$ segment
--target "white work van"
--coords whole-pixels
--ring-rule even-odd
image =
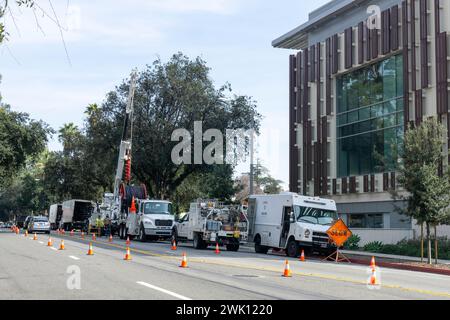
[[[89,224],[89,220],[94,210],[94,204],[92,201],[84,200],[71,200],[63,202],[62,207],[63,211],[59,227],[64,229],[65,231],[69,231],[73,229],[78,229],[87,232]]]
[[[332,245],[326,232],[330,227],[338,218],[336,204],[333,200],[301,196],[294,193],[284,193],[277,195],[255,195],[249,197],[248,217],[250,222],[250,228],[249,233],[255,244],[255,251],[258,253],[267,253],[270,248],[286,250],[286,254],[291,257],[295,257],[299,256],[301,248],[308,252],[317,251],[325,253],[330,253],[337,248]]]
[[[163,239],[170,239],[172,236],[172,229],[174,224],[175,216],[174,218],[172,203],[168,201],[158,200],[135,200],[137,212],[135,213],[128,213],[126,219],[125,229],[120,232],[125,238],[129,236],[131,238],[137,237],[139,241],[145,242],[148,239],[154,240]]]

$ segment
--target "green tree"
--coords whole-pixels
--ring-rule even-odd
[[[179,142],[172,142],[171,137],[174,130],[182,128],[190,131],[193,138],[194,121],[202,121],[204,131],[214,127],[224,133],[229,129],[259,129],[261,117],[256,110],[256,104],[249,96],[235,96],[231,99],[226,99],[226,94],[231,95],[232,91],[228,84],[216,89],[210,77],[210,70],[204,61],[198,58],[192,60],[178,52],[167,63],[157,60],[143,71],[139,73],[134,101],[133,162],[132,171],[136,182],[142,182],[147,185],[151,196],[158,198],[170,198],[185,179],[196,173],[207,173],[212,169],[205,165],[177,165],[172,162],[171,155],[172,149]],[[99,183],[102,179],[98,175],[105,175],[112,178],[102,182],[104,187],[110,184],[114,175],[129,86],[128,79],[114,91],[109,93],[101,106],[90,105],[87,110],[86,133],[88,154],[95,154],[91,160],[97,163],[93,166],[98,169],[94,174]],[[231,169],[222,167],[223,172]]]
[[[412,128],[405,133],[404,144],[399,171],[400,171],[399,182],[409,194],[402,196],[395,195],[395,197],[407,201],[407,208],[402,212],[415,219],[421,224],[425,224],[428,252],[428,263],[431,264],[431,228],[445,221],[448,217],[448,210],[450,203],[450,197],[449,192],[450,188],[449,175],[448,171],[443,174],[439,174],[439,169],[443,156],[443,147],[446,142],[446,128],[434,118],[430,118],[425,121],[417,128]]]
[[[3,141],[0,145],[0,190],[9,184],[12,178],[17,175],[26,164],[28,159],[36,157],[46,148],[48,137],[53,131],[48,125],[41,121],[37,121],[30,119],[28,114],[24,113],[13,112],[10,107],[3,104],[0,108],[0,141]]]

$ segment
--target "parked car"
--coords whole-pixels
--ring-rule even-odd
[[[27,229],[29,233],[41,232],[45,233],[50,234],[51,226],[50,228],[50,223],[47,217],[42,216],[39,216],[35,217],[31,217]]]
[[[33,216],[27,216],[23,224],[23,229],[26,230],[28,229],[29,223],[32,217]]]

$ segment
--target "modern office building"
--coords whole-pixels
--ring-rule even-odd
[[[450,129],[449,105],[450,0],[333,0],[311,13],[307,22],[273,41],[273,47],[297,50],[289,57],[290,137],[290,188],[293,193],[335,198],[340,213],[349,226],[362,237],[364,243],[375,240],[391,243],[416,236],[417,227],[408,217],[398,214],[396,208],[405,204],[393,201],[389,191],[398,188],[395,156],[402,145],[403,134],[409,124],[419,125],[425,117],[436,116]],[[443,166],[448,166],[448,159],[444,160]]]

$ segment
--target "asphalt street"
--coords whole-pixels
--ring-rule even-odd
[[[348,299],[369,300],[392,299],[450,299],[450,277],[446,276],[383,268],[379,270],[378,279],[382,284],[376,288],[366,285],[370,275],[368,266],[348,264],[337,264],[307,257],[307,262],[301,262],[296,259],[288,259],[293,276],[289,278],[282,277],[286,257],[274,254],[264,255],[254,253],[253,249],[245,247],[238,252],[229,252],[223,250],[217,255],[212,247],[207,250],[194,250],[191,244],[182,244],[173,252],[169,242],[143,243],[132,241],[130,246],[132,261],[124,261],[126,243],[116,237],[111,244],[104,238],[93,241],[87,235],[83,241],[78,233],[73,236],[52,234],[53,247],[47,247],[48,235],[37,234],[37,241],[32,236],[16,235],[4,229],[0,233],[0,299],[48,299],[77,300],[84,299],[203,300],[344,300]],[[187,254],[188,268],[179,268],[183,251]],[[89,242],[93,243],[94,256],[87,256]],[[58,250],[62,238],[65,243],[65,251]]]

